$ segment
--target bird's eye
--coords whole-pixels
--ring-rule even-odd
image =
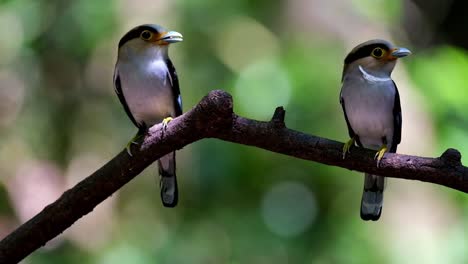
[[[152,35],[152,33],[150,31],[146,30],[145,30],[141,33],[140,37],[144,40],[148,40],[151,39]]]
[[[372,51],[371,55],[376,58],[382,58],[385,53],[385,52],[382,48],[378,47],[376,48]]]

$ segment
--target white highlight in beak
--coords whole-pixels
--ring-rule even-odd
[[[167,43],[174,43],[183,41],[183,37],[181,33],[174,31],[170,31],[168,32],[162,36],[160,40],[161,40]]]
[[[406,48],[400,47],[398,48],[397,48],[393,51],[391,55],[397,58],[400,58],[405,57],[412,54],[410,50]]]

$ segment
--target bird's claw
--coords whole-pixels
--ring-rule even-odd
[[[139,140],[143,137],[143,135],[138,133],[127,143],[126,148],[126,150],[129,155],[130,156],[132,157],[133,156],[131,152],[131,146],[132,144],[137,145],[139,144],[138,141]]]
[[[133,156],[131,152],[131,148],[130,150],[131,144],[134,142],[129,142],[126,146],[126,150],[129,156],[132,157]]]
[[[163,131],[165,131],[166,130],[169,123],[169,122],[173,120],[173,118],[171,117],[167,117],[163,119],[162,124]]]
[[[346,142],[343,147],[343,159],[345,159],[347,153],[350,153],[350,150],[352,146],[353,146],[355,142],[354,138],[352,138]]]
[[[388,149],[387,148],[387,147],[385,143],[378,151],[375,155],[374,159],[378,160],[377,161],[377,167],[379,167],[380,166],[380,162],[381,160],[384,156]]]

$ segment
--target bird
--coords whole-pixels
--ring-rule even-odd
[[[159,123],[163,123],[163,131],[167,128],[167,124],[174,118],[182,114],[182,103],[177,72],[168,55],[168,49],[170,44],[184,41],[181,33],[174,31],[170,31],[161,26],[153,24],[143,24],[128,31],[120,40],[118,44],[118,53],[114,73],[114,85],[115,91],[129,118],[138,129],[136,136],[126,145],[127,152],[131,156],[131,144],[138,144],[137,140],[144,136],[150,127]],[[176,172],[175,152],[172,152],[158,159],[160,194],[163,206],[168,207],[175,207],[178,202],[178,190]]]
[[[356,144],[360,147],[376,150],[375,158],[379,167],[381,160],[386,152],[395,153],[397,149],[397,145],[401,142],[402,118],[400,99],[397,87],[391,76],[398,59],[412,54],[409,49],[395,46],[388,41],[380,39],[373,39],[357,45],[345,58],[342,75],[340,97],[340,103],[342,107],[350,138],[343,146],[343,160],[350,151],[350,148]],[[385,185],[385,177],[365,173],[364,186],[361,202],[360,215],[363,220],[377,221],[381,217],[383,202],[383,193]]]

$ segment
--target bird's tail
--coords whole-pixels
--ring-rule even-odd
[[[175,207],[178,202],[178,189],[176,175],[175,151],[162,157],[158,161],[159,172],[160,178],[160,193],[163,205],[166,207]]]
[[[364,187],[363,194],[361,202],[361,207],[360,214],[362,219],[367,221],[370,220],[375,221],[379,219],[382,212],[383,200],[383,194],[385,183],[385,178],[381,176],[373,175],[369,174],[365,174]]]

